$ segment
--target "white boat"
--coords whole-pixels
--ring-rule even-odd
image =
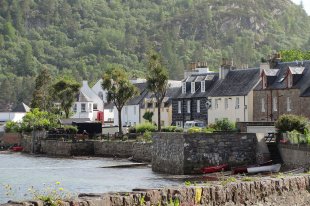
[[[264,166],[255,167],[251,167],[247,168],[247,172],[249,173],[253,173],[268,172],[279,172],[281,167],[281,164],[276,164],[272,165]]]

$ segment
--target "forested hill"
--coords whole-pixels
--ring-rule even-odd
[[[145,56],[150,47],[155,47],[164,57],[172,78],[181,77],[184,69],[190,61],[208,61],[210,68],[217,68],[221,61],[222,57],[233,58],[236,64],[253,66],[259,62],[261,57],[265,56],[275,50],[288,49],[310,49],[310,21],[302,7],[295,5],[289,0],[122,0],[0,0],[0,82],[1,86],[0,95],[0,104],[20,101],[29,102],[33,86],[33,78],[42,68],[47,67],[55,75],[70,74],[78,80],[87,79],[91,82],[96,81],[102,74],[103,70],[114,64],[120,64],[133,74],[142,75],[145,68]]]

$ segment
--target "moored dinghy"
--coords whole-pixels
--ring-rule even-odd
[[[281,167],[281,164],[276,164],[272,165],[264,166],[255,167],[251,167],[247,168],[247,172],[249,173],[253,173],[268,172],[279,172]]]
[[[205,174],[207,173],[211,173],[224,171],[228,169],[228,164],[223,164],[221,165],[215,166],[205,167],[201,169],[201,172]]]

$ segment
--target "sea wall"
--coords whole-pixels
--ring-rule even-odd
[[[279,144],[278,147],[284,164],[289,168],[303,167],[309,169],[310,167],[310,147],[306,145],[299,145],[283,144]]]
[[[130,157],[137,161],[146,162],[150,162],[152,154],[152,143],[143,143],[132,141],[88,141],[70,142],[55,140],[34,140],[34,148],[33,146],[31,136],[22,140],[22,145],[24,148],[24,152],[30,153],[34,150],[37,154],[45,154],[51,156],[61,156],[65,157],[70,156],[92,156],[113,157],[128,158]]]
[[[80,194],[78,198],[68,201],[63,201],[62,205],[106,206],[113,206],[154,205],[167,205],[179,201],[183,206],[198,205],[231,205],[280,205],[284,206],[299,205],[309,205],[310,201],[310,195],[308,191],[310,187],[310,175],[301,175],[299,176],[289,176],[281,178],[275,178],[267,177],[251,181],[246,181],[239,180],[225,184],[221,183],[204,185],[174,187],[161,189],[153,189],[124,193],[88,194]],[[28,205],[26,206],[44,205],[42,201],[29,201],[27,202],[11,202],[5,205],[8,206]]]
[[[156,133],[153,138],[153,148],[152,167],[153,171],[174,174],[191,174],[200,173],[200,169],[205,166],[212,166],[227,163],[232,166],[246,164],[251,164],[256,162],[257,148],[257,140],[255,134],[243,133],[211,133],[213,134],[199,133],[192,134],[184,133]]]

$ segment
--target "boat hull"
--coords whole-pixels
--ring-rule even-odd
[[[247,168],[247,172],[249,173],[253,173],[268,172],[279,172],[281,167],[281,164],[276,164],[272,165],[264,166],[255,167],[251,167]]]

